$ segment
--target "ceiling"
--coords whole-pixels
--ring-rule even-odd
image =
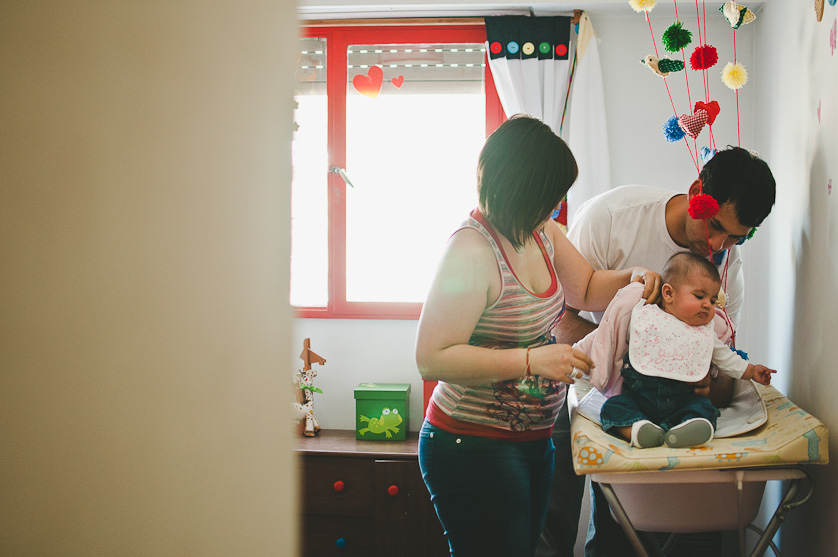
[[[480,17],[488,15],[532,15],[539,16],[562,15],[571,13],[576,9],[586,10],[593,17],[600,15],[630,15],[634,13],[627,0],[582,0],[575,2],[555,2],[535,0],[528,2],[498,2],[492,3],[464,0],[445,2],[422,3],[412,2],[394,2],[387,0],[361,0],[361,2],[350,2],[346,0],[299,0],[297,11],[300,19],[347,19],[370,18],[449,17]],[[659,0],[653,11],[655,15],[674,17],[677,0]],[[708,11],[717,10],[725,2],[717,1],[709,2],[702,0],[699,4]],[[743,3],[757,13],[766,0],[751,0]],[[695,6],[695,0],[680,0],[677,5],[691,8]]]

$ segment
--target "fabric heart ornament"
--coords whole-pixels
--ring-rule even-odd
[[[378,66],[371,66],[368,71],[367,75],[360,74],[353,77],[352,83],[356,90],[361,94],[371,98],[375,98],[379,95],[383,79],[383,70]]]
[[[712,126],[716,118],[720,111],[720,104],[716,101],[710,101],[709,103],[705,103],[700,101],[695,103],[694,110],[694,114],[700,110],[706,110],[708,114],[707,120],[706,124]]]
[[[697,110],[693,115],[683,115],[678,118],[678,125],[686,134],[695,139],[699,134],[707,122],[708,118],[708,111],[701,109],[703,110]]]

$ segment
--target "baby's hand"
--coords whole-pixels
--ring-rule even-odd
[[[770,385],[771,378],[771,374],[776,373],[776,370],[768,368],[762,365],[754,365],[753,378],[754,380],[763,385]]]

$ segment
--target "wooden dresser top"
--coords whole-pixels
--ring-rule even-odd
[[[355,440],[355,430],[333,430],[321,429],[315,437],[300,436],[294,444],[294,451],[304,455],[319,456],[327,456],[368,457],[399,459],[416,459],[418,452],[417,448],[418,438],[418,432],[408,432],[406,441],[371,441]]]

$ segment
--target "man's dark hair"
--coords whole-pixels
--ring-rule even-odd
[[[478,192],[480,209],[491,224],[517,248],[522,247],[539,225],[546,221],[559,204],[578,175],[578,167],[569,147],[545,124],[539,120],[528,116],[514,116],[499,126],[488,138],[480,154],[477,173]]]
[[[719,283],[721,282],[720,276],[717,267],[711,263],[708,259],[688,251],[676,253],[668,259],[661,273],[661,279],[663,283],[668,283],[673,286],[677,286],[690,276],[696,273],[702,273],[709,278]]]
[[[754,227],[759,226],[768,215],[774,205],[776,185],[774,178],[767,163],[748,150],[738,147],[729,147],[718,152],[705,164],[700,174],[703,192],[713,196],[720,205],[729,201],[733,203],[737,217],[743,226]]]

